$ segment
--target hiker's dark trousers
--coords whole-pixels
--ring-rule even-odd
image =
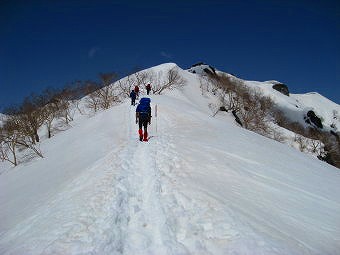
[[[147,132],[147,128],[149,120],[147,119],[149,118],[139,118],[139,129],[143,129],[141,128],[144,127],[144,132]]]

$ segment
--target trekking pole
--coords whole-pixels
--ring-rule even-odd
[[[155,106],[155,110],[156,124],[156,135],[157,133],[157,103]]]

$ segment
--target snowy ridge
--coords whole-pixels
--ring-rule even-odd
[[[281,84],[281,82],[275,80],[263,81],[265,82],[244,80],[233,75],[222,71],[217,70],[209,65],[203,63],[199,63],[189,68],[188,71],[203,76],[207,75],[207,69],[211,74],[216,73],[220,75],[222,74],[239,81],[250,88],[259,91],[265,96],[270,97],[275,103],[277,108],[281,110],[292,122],[299,122],[302,126],[309,127],[304,120],[304,118],[309,110],[314,111],[318,117],[322,119],[323,126],[325,131],[331,131],[337,132],[340,127],[340,106],[316,92],[311,92],[303,94],[291,94],[287,96],[278,91],[273,88],[273,85],[277,84]]]
[[[208,103],[215,99],[202,96],[197,75],[179,69],[180,73],[188,82],[187,86],[180,90],[169,91],[161,96],[151,95],[153,114],[152,124],[149,128],[150,140],[147,144],[138,141],[135,120],[135,108],[127,100],[122,104],[101,112],[92,117],[77,116],[70,129],[42,142],[45,158],[31,161],[13,168],[1,162],[0,191],[0,254],[243,254],[337,254],[340,248],[340,213],[340,172],[336,168],[287,146],[240,128],[231,122],[229,114],[221,113],[212,118]],[[166,64],[153,68],[165,72],[175,64]],[[154,111],[156,104],[158,109],[157,120]]]

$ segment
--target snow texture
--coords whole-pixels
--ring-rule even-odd
[[[135,108],[127,101],[120,105],[99,113],[91,118],[78,116],[69,129],[43,141],[41,147],[46,158],[26,162],[14,168],[0,162],[0,254],[209,254],[330,254],[340,254],[340,170],[287,146],[240,128],[231,122],[228,113],[222,113],[213,118],[208,105],[208,98],[202,97],[196,74],[180,71],[189,83],[184,89],[171,91],[159,96],[151,96],[153,113],[149,142],[139,142],[135,121]],[[174,64],[166,64],[154,68],[160,70],[170,68]]]

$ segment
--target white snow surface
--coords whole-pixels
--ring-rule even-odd
[[[212,117],[208,105],[208,99],[201,96],[196,75],[180,70],[189,83],[184,89],[171,91],[159,96],[151,95],[153,114],[152,124],[149,128],[150,139],[147,143],[138,141],[135,120],[135,108],[127,101],[92,117],[78,116],[69,129],[43,141],[41,147],[45,157],[24,163],[14,168],[0,161],[0,254],[234,254],[291,254],[340,254],[340,170],[287,146],[235,126],[225,112]],[[166,64],[155,68],[171,68],[173,64]],[[154,111],[157,105],[157,118]]]

